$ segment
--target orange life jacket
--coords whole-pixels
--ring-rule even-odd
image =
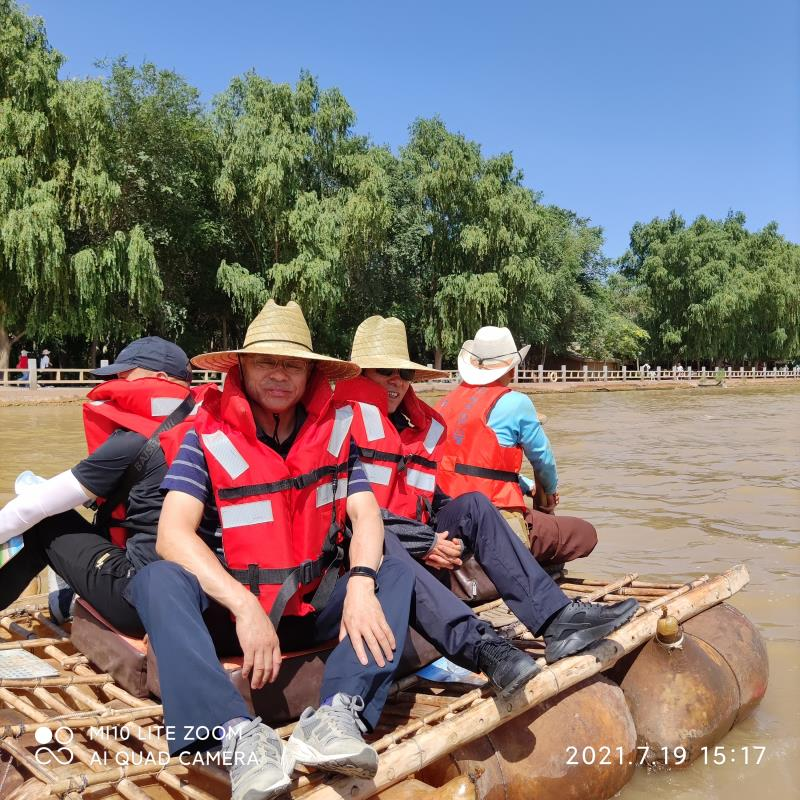
[[[448,494],[454,497],[473,491],[479,491],[488,497],[497,508],[525,511],[526,507],[519,481],[523,452],[520,446],[507,447],[500,445],[496,433],[488,426],[488,417],[499,398],[511,390],[507,387],[461,384],[436,405],[447,425],[447,438],[440,464],[438,479],[440,487]]]
[[[445,427],[441,415],[418,398],[410,386],[399,408],[409,419],[412,425],[399,433],[388,416],[387,396],[385,390],[373,381],[361,376],[350,380],[338,382],[334,394],[335,402],[339,405],[346,403],[359,407],[365,425],[354,424],[351,432],[359,449],[359,456],[379,505],[397,515],[427,522],[430,518],[432,501],[436,484],[437,464],[444,447]]]
[[[323,604],[316,595],[310,602],[304,597],[321,585],[323,576],[327,573],[325,587],[330,592],[341,563],[345,521],[350,430],[357,412],[347,406],[335,410],[329,384],[321,374],[313,377],[301,402],[308,415],[285,459],[257,438],[257,427],[237,369],[229,372],[223,391],[208,391],[195,425],[206,459],[220,517],[223,550],[228,571],[255,594],[276,625],[282,614],[304,616]]]
[[[87,401],[83,406],[83,424],[89,455],[93,453],[117,430],[121,429],[135,432],[149,439],[157,429],[187,397],[191,393],[195,404],[185,420],[159,435],[159,442],[168,465],[172,462],[183,438],[191,424],[208,386],[195,387],[191,389],[171,381],[155,377],[149,377],[131,381],[118,379],[105,382],[94,387],[87,395]],[[115,523],[125,522],[127,508],[123,500],[111,512],[109,521],[112,542],[124,548],[128,533],[125,528]],[[105,504],[105,498],[97,498],[98,510]]]

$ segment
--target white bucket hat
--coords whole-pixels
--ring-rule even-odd
[[[463,381],[471,385],[481,386],[490,384],[523,362],[530,348],[530,344],[518,349],[510,330],[506,327],[485,326],[479,329],[474,339],[464,342],[458,356],[458,371]]]

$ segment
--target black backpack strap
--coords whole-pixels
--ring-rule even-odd
[[[143,477],[145,468],[149,460],[160,446],[159,438],[160,434],[173,428],[187,417],[194,407],[195,403],[194,398],[190,392],[187,396],[159,426],[145,443],[122,475],[114,490],[100,507],[95,516],[95,525],[106,527],[110,525],[112,520],[111,513],[118,505],[126,501],[131,490]]]

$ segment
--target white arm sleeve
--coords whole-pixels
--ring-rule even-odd
[[[26,488],[24,493],[14,498],[0,510],[0,545],[14,537],[23,533],[39,522],[48,517],[77,507],[93,497],[78,481],[70,470],[68,470],[42,483]]]

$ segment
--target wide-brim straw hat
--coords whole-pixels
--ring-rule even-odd
[[[518,349],[510,330],[506,327],[485,326],[478,330],[474,339],[464,342],[458,356],[458,370],[463,381],[471,385],[482,386],[490,384],[523,362],[530,348],[530,344]]]
[[[363,321],[355,332],[350,360],[362,369],[373,368],[385,368],[414,370],[414,382],[449,377],[449,372],[434,369],[410,360],[405,324],[396,317],[384,318],[378,314]]]
[[[361,370],[356,364],[314,352],[309,328],[299,305],[291,300],[283,307],[270,298],[247,330],[242,349],[205,353],[191,359],[194,366],[209,371],[226,372],[236,365],[241,355],[262,355],[309,360],[330,380],[343,380],[357,376]]]

